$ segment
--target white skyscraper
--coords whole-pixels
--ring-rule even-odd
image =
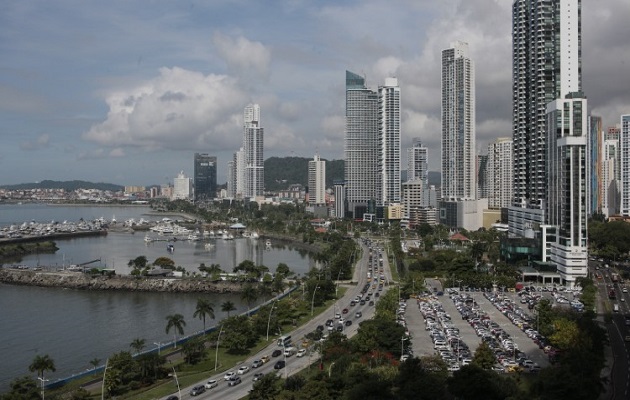
[[[441,182],[442,198],[448,200],[455,200],[460,199],[475,200],[477,188],[476,179],[475,130],[475,77],[473,63],[468,55],[468,44],[459,41],[452,44],[451,48],[442,51],[442,72],[441,76],[442,98],[441,116],[442,120],[442,171]]]
[[[319,155],[316,154],[313,160],[308,163],[309,204],[312,206],[315,205],[325,205],[326,183],[326,162],[320,159]]]
[[[621,128],[619,140],[620,166],[620,176],[621,180],[620,185],[621,196],[620,209],[620,214],[624,216],[630,216],[630,115],[621,115]]]
[[[500,138],[488,145],[487,181],[488,193],[488,207],[497,209],[510,206],[513,196],[512,185],[513,187],[513,169],[512,142],[512,138]]]
[[[401,117],[400,113],[401,109],[400,89],[397,78],[386,78],[384,85],[379,87],[378,91],[379,109],[379,134],[381,142],[381,172],[382,176],[381,181],[382,187],[381,204],[386,206],[401,201]]]
[[[192,178],[187,178],[182,170],[175,179],[174,177],[173,194],[173,199],[178,200],[176,199],[186,200],[190,199],[192,195],[193,182]]]
[[[422,145],[420,138],[414,138],[411,147],[407,149],[407,181],[412,181],[417,179],[421,180],[428,185],[428,149]]]
[[[608,129],[603,138],[601,161],[601,210],[605,217],[609,217],[612,215],[619,214],[620,196],[619,188],[621,175],[619,170],[620,160],[620,140],[619,142],[620,132],[616,129]]]
[[[244,108],[244,137],[243,144],[245,171],[244,184],[244,196],[250,198],[263,195],[264,189],[264,130],[260,124],[260,108],[258,104],[251,104]]]

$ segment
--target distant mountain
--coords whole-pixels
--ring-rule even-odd
[[[308,186],[308,163],[313,158],[293,157],[271,157],[264,161],[265,175],[265,190],[274,191],[285,189],[292,184],[300,184],[304,186]],[[341,180],[344,176],[344,160],[326,160],[326,187],[332,187],[333,180]]]
[[[124,190],[124,186],[107,183],[96,183],[78,180],[68,181],[62,181],[44,180],[37,183],[26,183],[11,185],[4,185],[0,187],[7,190],[17,190],[40,189],[63,189],[67,191],[73,191],[79,189],[92,189],[114,191],[119,191]]]

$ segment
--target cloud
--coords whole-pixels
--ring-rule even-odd
[[[243,76],[254,73],[258,78],[264,78],[268,77],[269,71],[269,65],[271,58],[271,52],[262,43],[251,41],[242,36],[234,38],[219,33],[215,33],[212,38],[212,42],[217,50],[220,57],[227,63],[228,67],[232,72],[237,73]]]
[[[127,146],[140,148],[144,150],[158,150],[163,149],[192,151],[201,148],[208,148],[217,151],[238,148],[241,142],[242,110],[249,100],[235,79],[225,75],[205,74],[180,68],[161,68],[159,76],[133,88],[116,91],[108,94],[105,100],[109,108],[107,118],[102,122],[94,125],[82,136],[86,140],[105,146],[118,148],[109,154],[113,157],[120,157],[124,155],[122,148]]]
[[[32,141],[25,141],[20,144],[20,148],[25,151],[33,151],[43,149],[50,147],[50,138],[48,134],[41,134],[36,140]]]

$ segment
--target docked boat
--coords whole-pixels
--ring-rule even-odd
[[[144,240],[147,243],[149,243],[153,241],[154,240],[147,235],[145,235]]]
[[[265,244],[267,248],[271,248],[272,246],[272,244],[270,240],[268,238],[265,243]]]
[[[167,246],[167,251],[170,253],[174,253],[175,249],[174,250],[174,245],[169,243]]]

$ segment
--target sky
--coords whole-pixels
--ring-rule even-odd
[[[0,3],[0,167],[0,185],[45,180],[83,180],[130,185],[165,184],[182,171],[191,177],[195,151],[218,156],[218,182],[225,183],[228,162],[242,143],[242,108],[255,102],[261,106],[261,124],[265,130],[265,157],[313,157],[316,152],[324,159],[343,159],[344,137],[345,69],[364,75],[370,88],[376,89],[389,76],[397,76],[401,89],[403,155],[413,138],[420,138],[429,149],[429,169],[440,170],[440,53],[457,40],[468,42],[476,74],[476,129],[478,153],[486,153],[487,144],[499,137],[511,137],[511,0],[449,0],[261,1],[253,0],[161,1],[7,0]],[[630,0],[582,0],[583,86],[592,114],[601,116],[605,127],[619,124],[620,115],[630,113]]]

